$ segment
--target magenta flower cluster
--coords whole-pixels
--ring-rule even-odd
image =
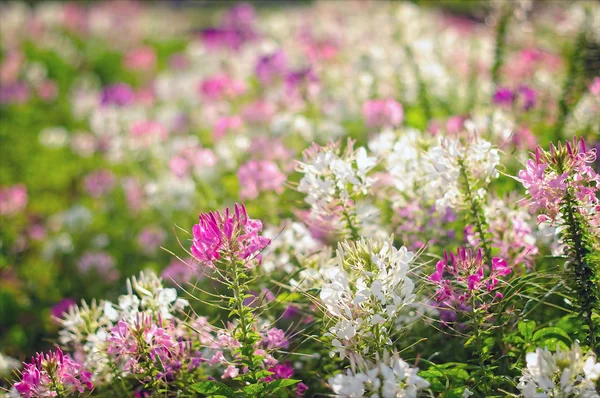
[[[238,170],[237,174],[241,187],[240,197],[243,199],[253,199],[257,198],[260,192],[271,191],[279,193],[283,193],[283,186],[286,180],[286,175],[282,173],[278,166],[275,162],[268,160],[251,160],[242,165]]]
[[[363,105],[362,112],[367,126],[374,128],[389,127],[393,127],[401,124],[404,118],[404,113],[402,105],[393,99],[377,99],[366,101]]]
[[[519,179],[526,189],[530,197],[530,204],[533,211],[544,213],[537,217],[540,222],[545,221],[554,222],[560,213],[560,209],[568,189],[572,189],[581,206],[581,210],[598,205],[598,200],[596,193],[600,186],[600,175],[595,172],[591,165],[596,159],[596,149],[587,149],[583,138],[578,141],[574,138],[572,144],[567,141],[564,147],[559,143],[558,148],[551,144],[549,153],[537,146],[534,159],[528,161],[525,170],[521,170],[518,175]]]
[[[437,285],[436,300],[451,306],[465,304],[475,297],[479,298],[491,293],[496,289],[500,278],[512,272],[505,260],[496,257],[492,259],[492,265],[485,264],[482,249],[477,249],[475,253],[469,249],[462,247],[457,250],[456,254],[445,252],[443,260],[438,261],[435,272],[429,276],[429,280]],[[494,299],[504,298],[500,292],[495,292]]]
[[[215,262],[223,258],[228,262],[243,261],[247,267],[251,267],[255,262],[249,260],[257,259],[260,264],[261,258],[260,252],[270,243],[270,239],[260,236],[262,221],[249,218],[245,206],[236,204],[232,213],[228,207],[223,215],[219,211],[199,214],[199,223],[193,226],[193,244],[190,251],[194,257],[206,266],[213,267]]]
[[[76,362],[68,355],[63,354],[60,348],[57,348],[55,352],[50,352],[46,354],[39,353],[27,364],[22,372],[22,379],[14,385],[15,389],[25,398],[50,397],[57,397],[59,393],[71,395],[76,392],[83,393],[86,389],[90,390],[94,387],[91,382],[91,373],[85,370],[81,364]]]
[[[157,323],[149,316],[142,316],[136,320],[135,324],[131,325],[121,320],[111,330],[107,340],[109,344],[107,352],[123,365],[124,370],[133,374],[140,374],[145,372],[152,363],[159,363],[164,376],[181,368],[182,362],[188,357],[186,344],[176,341],[173,329],[163,327],[160,318]]]

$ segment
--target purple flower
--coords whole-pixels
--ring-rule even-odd
[[[116,83],[118,84],[111,85],[105,88],[102,94],[101,99],[101,105],[109,105],[124,106],[132,104],[134,101],[135,97],[133,89],[128,85],[124,83]]]
[[[535,90],[526,85],[521,85],[518,90],[519,98],[523,110],[527,111],[534,107],[536,102],[536,94]]]
[[[137,243],[142,249],[144,253],[148,254],[152,254],[156,253],[157,249],[165,242],[167,235],[164,230],[157,227],[145,227],[139,234],[137,238]]]
[[[578,140],[574,138],[572,142],[567,141],[564,146],[560,142],[557,148],[551,144],[549,153],[537,146],[534,160],[529,160],[526,165],[526,169],[519,171],[518,178],[526,189],[529,196],[529,202],[532,210],[542,212],[538,220],[555,222],[560,212],[560,208],[568,188],[572,188],[581,204],[579,211],[585,212],[587,208],[599,204],[596,194],[600,186],[600,175],[595,172],[591,166],[596,159],[596,148],[588,150],[583,139]]]
[[[236,204],[232,213],[227,208],[224,214],[216,212],[203,213],[199,215],[199,223],[193,226],[193,243],[191,250],[194,257],[207,267],[214,267],[214,262],[222,258],[227,262],[239,261],[241,260],[245,262],[246,267],[252,267],[255,262],[248,260],[257,259],[260,264],[261,258],[260,252],[269,244],[271,240],[258,235],[262,229],[262,223],[258,220],[250,219],[244,206]]]
[[[91,252],[87,251],[82,255],[77,264],[79,269],[83,273],[88,273],[93,270],[108,281],[114,281],[119,278],[119,271],[114,268],[115,262],[113,257],[108,253],[100,251]]]
[[[507,105],[511,106],[514,102],[515,98],[515,96],[512,90],[506,87],[499,87],[496,91],[493,98],[494,103],[498,105]]]
[[[279,50],[271,54],[260,57],[255,68],[256,74],[259,81],[264,85],[271,83],[274,80],[279,79],[283,76],[287,69],[287,57],[283,51]]]
[[[440,303],[444,303],[451,308],[461,304],[468,303],[470,298],[474,295],[480,298],[495,289],[499,278],[510,274],[511,270],[503,259],[493,257],[491,265],[484,263],[482,248],[474,252],[469,249],[459,247],[456,254],[445,252],[443,260],[438,261],[435,271],[429,276],[429,280],[437,286],[436,299]]]
[[[283,193],[283,185],[287,179],[285,174],[281,172],[278,166],[275,162],[267,160],[251,160],[244,164],[238,169],[237,176],[240,182],[241,189],[240,198],[245,199],[256,199],[261,192],[273,191],[279,193]]]
[[[74,299],[70,298],[64,298],[59,302],[52,307],[51,312],[53,317],[57,318],[61,318],[64,313],[68,312],[68,310],[72,307],[76,305],[76,301]]]
[[[24,365],[24,369],[22,372],[22,379],[13,386],[24,398],[57,396],[57,390],[68,393],[68,395],[75,394],[75,392],[83,393],[86,389],[90,390],[94,387],[91,382],[91,373],[85,370],[82,365],[74,361],[69,355],[65,355],[58,347],[55,352],[51,352],[46,354],[39,353],[34,357],[30,363]]]
[[[115,182],[115,178],[112,172],[108,170],[99,170],[89,174],[85,177],[83,182],[85,191],[91,196],[95,198],[101,197],[107,194],[114,188]]]
[[[289,348],[289,343],[287,339],[283,330],[276,328],[272,328],[267,331],[266,337],[263,341],[266,345],[266,347],[270,349],[285,348]]]

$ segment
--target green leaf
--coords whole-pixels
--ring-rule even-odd
[[[193,384],[189,388],[198,393],[203,394],[209,397],[216,397],[237,398],[238,396],[233,390],[226,385],[222,383],[215,381],[204,381]]]
[[[525,320],[520,322],[519,321],[518,326],[517,326],[520,333],[524,338],[526,342],[530,342],[532,340],[536,326],[536,322],[532,320]]]
[[[268,387],[270,391],[275,392],[283,388],[291,386],[296,384],[300,382],[300,380],[290,379],[278,379],[268,384]]]
[[[265,386],[264,383],[259,383],[255,384],[252,384],[247,386],[243,388],[244,393],[249,395],[251,396],[256,395],[263,392],[265,390]]]
[[[556,349],[557,345],[564,349],[568,349],[571,345],[572,341],[568,334],[563,330],[557,327],[547,327],[541,329],[537,331],[533,334],[532,341],[538,345],[550,349]]]

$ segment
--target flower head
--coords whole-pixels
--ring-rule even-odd
[[[468,303],[472,297],[481,298],[495,290],[500,278],[512,272],[505,260],[498,258],[493,258],[491,265],[484,263],[483,252],[481,248],[475,252],[465,248],[458,248],[456,254],[445,252],[443,259],[437,262],[435,271],[429,276],[429,280],[437,286],[436,298],[437,302],[445,302],[449,305],[457,305]],[[496,292],[492,299],[502,299],[502,293]]]
[[[21,381],[14,385],[15,389],[24,397],[28,398],[35,397],[50,397],[68,394],[73,394],[76,392],[83,393],[86,389],[90,390],[94,387],[91,382],[91,373],[85,370],[82,365],[76,362],[68,355],[63,354],[59,347],[54,352],[50,352],[45,354],[39,353],[34,357],[30,363],[24,365]]]
[[[255,262],[249,260],[256,259],[260,264],[261,258],[261,252],[271,241],[259,235],[262,229],[262,221],[249,218],[244,205],[236,204],[232,213],[228,207],[223,215],[219,211],[199,214],[199,223],[193,226],[193,243],[191,250],[194,257],[206,266],[213,267],[215,262],[223,258],[229,261],[244,261],[247,267],[251,267]]]
[[[583,138],[578,141],[574,138],[571,143],[567,141],[564,146],[560,142],[557,147],[551,144],[549,152],[537,147],[533,159],[528,161],[525,170],[521,170],[518,174],[518,179],[526,189],[529,196],[529,201],[533,211],[538,211],[542,213],[538,218],[539,221],[555,222],[560,213],[560,208],[569,190],[573,192],[580,205],[578,211],[585,214],[593,210],[598,203],[598,198],[596,194],[600,187],[600,175],[595,172],[591,165],[596,160],[596,149],[587,149]]]

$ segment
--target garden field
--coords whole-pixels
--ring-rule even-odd
[[[386,398],[449,397],[600,398],[600,62],[600,3],[593,1],[491,0],[395,1],[165,1],[0,2],[0,397],[361,397]]]

